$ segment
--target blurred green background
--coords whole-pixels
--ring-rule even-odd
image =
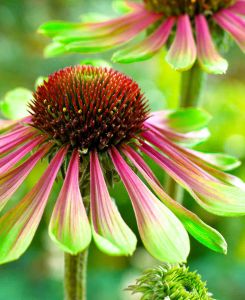
[[[48,39],[38,35],[36,30],[40,24],[46,21],[56,19],[78,21],[83,13],[92,12],[110,15],[116,14],[111,5],[111,1],[83,0],[0,0],[0,99],[3,99],[5,93],[10,89],[21,86],[33,90],[36,78],[40,76],[46,76],[56,70],[65,66],[77,64],[88,57],[77,55],[71,55],[50,59],[44,59],[42,55],[44,47],[48,43]],[[226,55],[230,63],[229,72],[224,76],[209,76],[202,97],[202,106],[214,116],[210,124],[211,138],[198,148],[207,151],[222,151],[237,156],[244,164],[233,173],[245,179],[245,75],[244,70],[245,64],[244,57],[238,48],[234,46]],[[17,261],[0,267],[0,300],[56,300],[63,298],[62,278],[63,274],[63,255],[50,240],[47,233],[48,220],[55,196],[53,196],[47,209],[41,225],[28,251]],[[245,243],[244,218],[226,218],[216,217],[207,213],[198,207],[190,197],[186,196],[184,204],[196,212],[208,223],[219,230],[225,237],[229,246],[227,256],[212,252],[193,240],[189,263],[191,270],[197,270],[208,283],[209,288],[218,300],[245,300]],[[115,258],[104,255],[92,245],[89,260],[88,300],[112,300],[139,299],[122,290],[137,277],[144,268],[158,263],[146,253],[139,241],[139,247],[132,258]],[[137,80],[151,103],[154,110],[168,107],[175,108],[178,104],[178,99],[180,75],[169,68],[164,61],[164,53],[160,53],[152,60],[136,64],[126,65],[114,65],[116,69],[123,71]],[[111,191],[127,223],[137,232],[136,226],[130,202],[124,188],[120,184],[116,191]],[[19,191],[14,200],[20,199],[33,184],[43,169],[43,166],[38,166]],[[102,57],[109,60],[110,52],[105,55],[93,55],[94,58]],[[163,178],[163,173],[156,169],[158,176]],[[55,191],[60,190],[57,184]]]

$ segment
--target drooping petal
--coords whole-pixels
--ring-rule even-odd
[[[182,224],[169,209],[164,206],[136,175],[126,163],[121,156],[116,148],[112,148],[110,152],[111,157],[116,169],[120,176],[128,192],[132,202],[135,213],[140,234],[143,242],[146,248],[152,256],[162,261],[171,262],[185,262],[189,252],[189,238]]]
[[[203,160],[197,159],[199,158],[194,159],[192,158],[193,161],[204,170],[214,177],[215,178],[224,183],[229,185],[238,187],[242,189],[245,189],[245,183],[239,178],[233,175],[226,173],[215,168],[208,164]]]
[[[229,9],[229,10],[233,11],[233,12],[238,14],[245,15],[245,0],[237,0],[234,5],[230,6]]]
[[[184,146],[191,147],[197,145],[202,142],[207,140],[210,136],[210,132],[209,131],[207,128],[204,128],[198,131],[196,131],[185,133],[179,133],[169,129],[168,128],[164,129],[155,128],[151,126],[151,128],[153,128],[164,135],[165,136],[170,140],[180,144]],[[149,127],[148,125],[145,127]]]
[[[173,43],[170,48],[166,58],[167,62],[175,69],[179,71],[184,71],[190,69],[193,65],[196,59],[196,47],[192,31],[192,28],[189,17],[188,15],[182,15],[178,17],[177,24],[177,30],[175,38]]]
[[[25,251],[31,242],[41,219],[45,207],[56,176],[62,163],[67,150],[67,148],[62,148],[55,156],[49,165],[47,169],[39,181],[23,199],[21,202],[10,210],[0,218],[0,263],[5,263],[19,258]]]
[[[245,214],[245,189],[235,186],[231,186],[218,181],[215,178],[211,179],[203,176],[203,174],[186,167],[185,165],[176,163],[176,162],[162,155],[153,148],[146,144],[141,146],[141,150],[149,156],[171,176],[174,180],[187,189],[196,201],[206,210],[214,214],[225,216],[237,216]]]
[[[154,127],[147,125],[148,131],[142,134],[149,142],[153,144],[170,157],[175,160],[189,168],[196,170],[195,172],[202,173],[202,176],[211,178],[215,181],[221,181],[230,185],[233,185],[243,189],[245,187],[245,183],[240,180],[239,178],[216,169],[217,168],[225,170],[231,169],[238,166],[240,163],[229,156],[216,154],[207,154],[192,150],[177,144],[170,139],[166,132],[162,133],[157,131]],[[150,131],[154,132],[153,135]],[[210,161],[207,160],[210,158]]]
[[[134,22],[138,19],[149,15],[149,12],[141,9],[136,9],[136,11],[111,20],[107,20],[102,22],[80,23],[75,23],[55,21],[47,22],[41,25],[38,30],[39,33],[46,35],[50,37],[80,37],[81,40],[85,38],[85,39],[89,39],[106,35],[111,33],[119,28],[123,28],[126,25],[128,25]]]
[[[146,121],[146,123],[149,123],[161,129],[167,128],[172,129],[177,132],[186,133],[199,130],[205,128],[208,124],[211,118],[210,114],[202,109],[198,108],[186,108],[184,109],[179,109],[174,111],[168,110],[170,111],[161,111],[153,112],[150,117]]]
[[[11,197],[20,186],[31,171],[37,163],[47,152],[50,148],[51,146],[52,145],[49,144],[45,145],[41,148],[22,164],[16,168],[7,173],[3,174],[0,178],[0,212]]]
[[[79,154],[75,149],[72,155],[70,161],[64,182],[55,206],[51,219],[49,227],[49,232],[51,237],[65,252],[69,252],[70,254],[75,255],[87,248],[91,240],[91,231],[86,211],[83,202],[79,186]]]
[[[143,3],[139,3],[127,0],[124,0],[124,3],[129,7],[135,10],[140,9],[145,9],[144,6],[144,4]]]
[[[104,22],[88,23],[81,24],[80,33],[75,35],[73,31],[69,36],[69,34],[58,36],[54,39],[66,44],[67,43],[73,42],[94,40],[108,37],[109,36],[116,36],[116,35],[124,32],[130,28],[132,28],[142,22],[144,19],[149,18],[153,20],[159,19],[159,14],[151,13],[145,10],[141,9],[134,13],[128,14],[118,18],[105,21]]]
[[[21,128],[17,130],[9,133],[5,135],[0,136],[0,155],[2,155],[6,153],[11,150],[27,141],[28,141],[28,139],[34,136],[35,132],[30,128]]]
[[[1,177],[3,173],[8,171],[24,157],[29,153],[38,145],[43,141],[43,138],[40,136],[34,138],[24,145],[19,148],[13,152],[10,153],[2,158],[0,158],[0,175]]]
[[[220,170],[231,170],[239,166],[240,162],[234,158],[228,155],[222,154],[204,153],[181,147],[176,146],[181,153],[191,160],[197,165],[207,172],[215,178],[224,183],[229,185],[236,186],[242,189],[245,189],[245,183],[239,178],[233,175],[226,173]]]
[[[104,51],[129,41],[132,39],[142,31],[158,20],[160,16],[152,14],[148,16],[143,19],[139,20],[139,21],[126,26],[125,27],[110,34],[101,37],[83,41],[74,41],[74,38],[65,41],[64,39],[58,41],[62,43],[70,41],[64,46],[66,51],[71,51],[85,53],[89,53],[93,52]],[[79,37],[76,39],[79,40]]]
[[[27,127],[21,126],[22,127],[18,127],[12,130],[11,131],[0,135],[1,147],[4,146],[13,140],[14,140],[22,136],[31,131],[31,129]]]
[[[226,171],[232,170],[240,166],[241,162],[237,159],[234,157],[227,154],[219,153],[204,153],[202,152],[189,149],[186,149],[186,151],[191,157],[193,159],[197,162],[201,161],[221,170]]]
[[[161,24],[152,34],[147,37],[142,41],[136,44],[127,47],[122,50],[115,53],[112,58],[113,62],[125,63],[129,63],[148,59],[161,49],[166,42],[168,38],[172,28],[174,24],[175,18],[171,17]]]
[[[0,119],[0,132],[6,130],[11,129],[11,127],[12,127],[18,122],[11,120],[4,120]]]
[[[245,20],[241,17],[236,15],[227,9],[224,9],[214,15],[213,17],[217,24],[225,30],[225,31],[229,32],[241,49],[243,51],[245,51],[245,33],[244,29],[245,25]]]
[[[102,22],[90,23],[74,23],[76,24],[57,22],[53,22],[42,25],[39,31],[50,36],[54,37],[54,42],[46,48],[45,52],[46,56],[54,56],[71,51],[78,52],[87,53],[107,50],[131,39],[151,24],[157,21],[161,17],[160,15],[146,10],[142,7],[138,7],[133,12],[112,20]]]
[[[228,67],[228,62],[220,56],[212,40],[211,34],[210,34],[207,21],[204,15],[200,14],[195,17],[196,30],[197,48],[197,54],[199,63],[204,70],[209,73],[220,74],[224,74],[226,71]]]
[[[166,206],[174,212],[177,217],[181,220],[185,227],[191,235],[204,245],[215,251],[225,253],[227,252],[227,245],[224,239],[220,233],[211,227],[206,224],[195,214],[185,208],[177,202],[172,199],[166,194],[158,183],[149,174],[148,168],[142,157],[136,152],[128,146],[124,146],[123,150],[125,154],[131,161],[143,176],[148,183],[157,195]]]
[[[189,109],[182,109],[175,111],[161,111],[152,113],[150,117],[144,123],[145,127],[153,129],[157,131],[171,140],[180,143],[184,145],[189,146],[195,145],[207,139],[211,135],[206,127],[210,119],[210,115],[203,110],[199,109],[187,108]]]
[[[48,58],[50,57],[54,57],[60,55],[65,54],[69,51],[67,51],[64,44],[57,42],[53,42],[51,43],[45,47],[44,52],[44,57]]]
[[[107,189],[105,181],[99,161],[97,152],[92,152],[90,157],[91,195],[91,213],[93,237],[98,247],[103,251],[111,255],[132,255],[136,247],[137,239],[133,233],[123,220],[115,204],[111,199]]]
[[[163,136],[158,135],[157,133],[153,133],[149,131],[142,133],[142,136],[149,142],[160,149],[163,153],[172,159],[177,163],[183,165],[188,169],[189,169],[193,172],[199,174],[205,178],[212,178],[212,176],[210,175],[192,161],[186,156],[184,156],[179,150],[178,152],[178,148],[180,148],[170,141]]]

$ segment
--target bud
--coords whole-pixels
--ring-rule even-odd
[[[201,276],[195,272],[190,272],[188,267],[184,265],[172,264],[168,264],[166,263],[161,265],[145,271],[141,277],[136,280],[136,284],[129,286],[127,290],[131,291],[134,294],[138,293],[142,294],[141,300],[199,300],[213,300],[212,295],[208,291],[206,287],[206,283],[202,281]]]

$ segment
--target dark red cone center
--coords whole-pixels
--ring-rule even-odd
[[[74,148],[78,148],[82,153],[86,153],[93,148],[102,151],[107,149],[112,145],[117,145],[121,143],[126,142],[135,137],[142,129],[142,125],[148,115],[148,111],[145,99],[138,86],[134,81],[125,75],[111,69],[88,66],[77,66],[63,69],[49,76],[43,84],[39,86],[34,94],[34,99],[30,105],[33,125],[51,139],[62,145],[69,144]]]
[[[214,13],[218,11],[223,8],[227,7],[235,3],[235,0],[144,0],[144,1],[148,9],[156,12],[163,13],[167,16],[175,16],[187,13],[188,15],[193,16],[202,13],[208,13],[206,14]]]

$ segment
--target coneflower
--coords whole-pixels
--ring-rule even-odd
[[[187,189],[200,205],[209,211],[219,215],[241,215],[245,212],[244,185],[240,180],[215,168],[228,169],[222,156],[201,153],[181,146],[206,137],[206,131],[195,126],[195,119],[202,114],[200,110],[189,110],[182,123],[178,113],[166,111],[150,114],[145,98],[138,85],[130,78],[112,69],[88,66],[77,66],[63,69],[51,75],[35,91],[29,106],[30,115],[23,119],[12,123],[2,121],[0,126],[5,127],[5,131],[0,137],[0,210],[4,207],[37,163],[46,158],[49,162],[48,167],[36,184],[17,205],[11,208],[0,217],[0,262],[4,263],[18,258],[27,248],[31,242],[41,219],[55,180],[58,175],[63,179],[63,185],[54,207],[49,227],[50,236],[64,251],[73,255],[78,254],[88,247],[92,236],[99,249],[111,255],[131,255],[136,247],[136,236],[123,220],[114,201],[110,197],[107,186],[120,179],[123,183],[131,199],[142,241],[150,254],[161,261],[184,262],[189,254],[189,241],[186,230],[204,245],[216,251],[226,252],[226,243],[219,233],[204,223],[193,213],[189,211],[168,196],[151,170],[144,160],[143,153],[152,159],[178,182]],[[135,172],[137,168],[153,191],[151,191]],[[193,118],[188,119],[191,113]]]
[[[127,14],[117,18],[103,22],[85,23],[75,23],[49,22],[41,26],[39,31],[53,38],[55,42],[47,47],[47,55],[58,55],[63,53],[76,52],[86,53],[103,51],[121,46],[134,38],[141,32],[146,31],[147,33],[146,37],[139,42],[125,46],[124,49],[117,51],[112,58],[113,62],[128,63],[148,59],[156,53],[166,44],[170,47],[166,58],[170,65],[177,70],[183,71],[191,68],[197,59],[202,68],[206,71],[212,73],[220,74],[226,71],[228,64],[226,60],[221,57],[218,50],[223,47],[224,34],[226,31],[244,52],[245,48],[245,22],[243,18],[245,11],[245,0],[144,0],[143,3],[124,1],[130,10]]]

